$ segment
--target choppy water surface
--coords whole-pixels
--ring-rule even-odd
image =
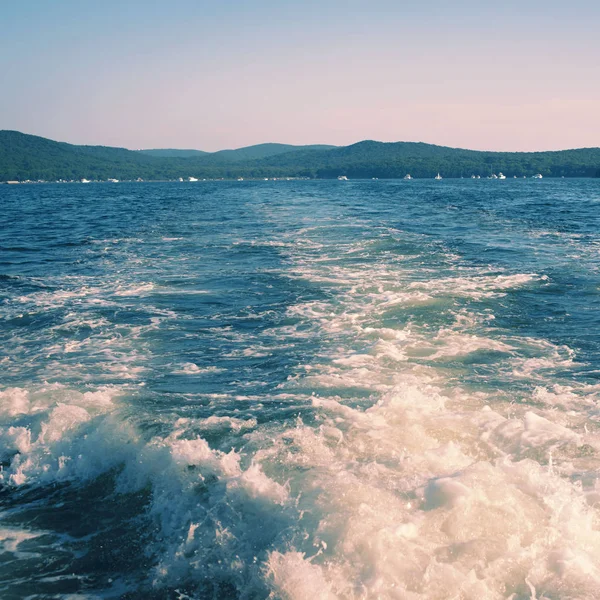
[[[274,182],[21,186],[0,188],[0,378],[0,596],[3,600],[64,598],[305,600],[324,599],[590,599],[600,597],[600,181],[464,181]]]

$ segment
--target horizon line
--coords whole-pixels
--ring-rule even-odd
[[[45,137],[41,135],[29,133],[14,129],[0,129],[0,133],[7,132],[44,139],[58,143],[62,143],[74,146],[102,147],[126,150],[132,152],[155,151],[194,151],[209,154],[214,154],[219,152],[240,150],[263,145],[281,145],[297,147],[316,146],[329,146],[333,149],[345,148],[368,142],[383,144],[420,144],[430,146],[475,152],[492,153],[528,154],[546,152],[559,152],[575,150],[583,150],[600,149],[600,145],[596,146],[586,146],[565,148],[549,150],[498,150],[469,148],[458,146],[450,146],[431,142],[404,140],[386,141],[365,138],[345,145],[340,145],[322,142],[303,144],[268,141],[233,148],[229,147],[216,150],[202,150],[198,148],[159,147],[149,148],[131,148],[124,146],[114,146],[103,144],[81,144]]]

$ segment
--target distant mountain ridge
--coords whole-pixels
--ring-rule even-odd
[[[166,157],[177,157],[184,158],[202,156],[210,156],[214,158],[230,160],[232,162],[265,158],[289,152],[293,152],[303,150],[323,150],[332,149],[336,147],[331,145],[293,145],[277,143],[263,143],[236,149],[226,149],[214,152],[208,152],[197,150],[180,150],[172,149],[138,150],[144,154],[149,154],[153,156]]]
[[[140,150],[135,151],[139,153],[157,157],[164,157],[187,158],[201,156],[208,154],[207,152],[199,150],[189,149],[140,149]]]
[[[390,142],[364,141],[342,147],[322,145],[300,146],[267,143],[238,149],[207,153],[195,150],[160,149],[140,151],[101,146],[79,146],[13,131],[2,130],[0,134],[0,181],[79,179],[104,180],[110,178],[125,179],[163,180],[193,177],[197,179],[287,177],[331,178],[343,175],[352,178],[400,178],[409,173],[416,178],[430,178],[439,172],[446,178],[476,175],[484,177],[501,171],[508,176],[530,176],[539,172],[546,177],[600,177],[600,147],[544,152],[491,152],[459,149],[416,142]]]

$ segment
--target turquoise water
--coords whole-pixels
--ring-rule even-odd
[[[0,597],[4,600],[28,598],[219,599],[589,599],[600,597],[600,182],[595,180],[440,181],[307,181],[3,186],[0,190],[0,337]]]

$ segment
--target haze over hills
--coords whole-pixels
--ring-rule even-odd
[[[430,178],[439,172],[445,177],[468,177],[472,174],[486,176],[500,171],[509,176],[530,176],[536,173],[553,177],[600,177],[600,148],[590,148],[544,152],[492,152],[458,149],[422,143],[364,141],[344,147],[326,146],[297,146],[282,144],[261,144],[240,149],[206,153],[201,151],[175,149],[138,151],[101,146],[79,146],[13,131],[0,131],[0,181],[18,180],[75,180],[84,178],[92,180],[125,179],[163,180],[192,177],[205,179],[284,177],[332,178],[343,175],[353,178],[399,178],[408,173],[417,178]]]
[[[148,155],[158,157],[164,157],[187,158],[201,156],[208,154],[207,152],[199,150],[191,149],[141,149],[136,152]]]
[[[142,153],[160,157],[177,157],[184,158],[211,155],[212,159],[218,161],[222,160],[235,161],[265,158],[276,155],[301,150],[325,150],[334,148],[337,146],[325,145],[307,145],[301,146],[276,143],[263,143],[237,149],[226,149],[210,153],[205,151],[195,150],[158,149],[152,150],[138,150]]]

